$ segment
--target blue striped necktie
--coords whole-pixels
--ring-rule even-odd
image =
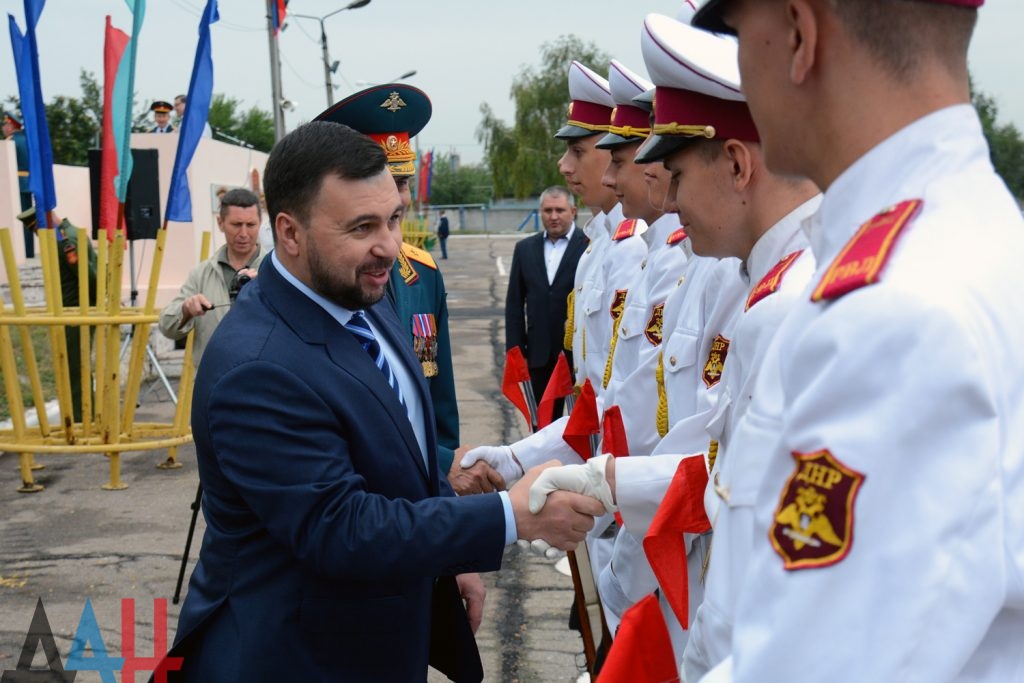
[[[403,407],[407,408],[397,377],[391,368],[379,343],[376,339],[367,321],[363,311],[355,311],[349,321],[344,327],[353,334],[364,350],[368,353],[387,380]]]

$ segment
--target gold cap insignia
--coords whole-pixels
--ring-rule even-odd
[[[380,106],[387,109],[392,112],[396,112],[401,108],[406,106],[406,103],[402,100],[397,91],[392,91],[388,97]]]

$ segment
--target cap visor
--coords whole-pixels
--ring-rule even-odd
[[[689,141],[693,141],[692,137],[677,135],[670,136],[660,135],[651,135],[640,147],[634,159],[635,163],[645,164],[660,161],[683,146]]]
[[[644,109],[649,112],[653,111],[654,105],[655,89],[653,88],[633,97],[632,100],[635,106]]]
[[[599,131],[591,130],[570,124],[567,124],[560,129],[555,133],[554,137],[558,139],[570,139],[587,137],[601,134],[605,131]]]
[[[736,35],[734,31],[727,26],[722,20],[721,15],[725,4],[724,0],[707,0],[694,15],[691,21],[691,25],[696,28],[715,33],[726,35]]]
[[[626,137],[611,133],[607,133],[594,145],[598,148],[605,149],[609,149],[624,145],[638,142],[642,142],[645,138],[637,137]]]

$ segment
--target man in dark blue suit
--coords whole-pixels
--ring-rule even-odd
[[[527,492],[540,467],[507,492],[455,498],[438,466],[432,410],[424,380],[391,305],[382,298],[399,247],[402,206],[380,147],[344,125],[316,121],[299,128],[276,144],[265,169],[265,196],[275,232],[275,252],[261,265],[260,276],[244,289],[208,345],[196,380],[192,417],[207,528],[170,656],[183,658],[182,679],[192,681],[425,681],[428,663],[458,681],[481,681],[482,671],[472,629],[479,621],[484,590],[475,572],[498,569],[504,546],[520,536],[572,549],[604,508],[593,499],[568,493],[533,516],[527,508]]]
[[[563,349],[567,314],[567,298],[573,287],[577,264],[589,242],[582,230],[577,230],[574,222],[576,210],[571,194],[564,187],[554,186],[542,191],[539,209],[545,230],[518,242],[515,247],[510,271],[505,310],[506,330],[506,350],[519,345],[526,359],[536,400],[540,399]],[[555,415],[561,414],[561,404],[555,407]],[[572,361],[570,353],[567,359],[571,367]]]

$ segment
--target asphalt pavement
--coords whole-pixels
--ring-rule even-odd
[[[168,641],[173,641],[179,606],[171,603],[198,480],[192,444],[179,449],[180,470],[157,469],[166,451],[130,453],[122,457],[122,478],[128,489],[108,492],[100,487],[108,478],[107,458],[101,454],[36,456],[45,467],[34,474],[45,490],[34,494],[19,494],[18,456],[0,452],[0,644],[0,672],[17,668],[40,599],[62,663],[66,664],[75,634],[90,635],[85,657],[97,656],[102,646],[110,657],[124,656],[122,621],[134,621],[135,656],[151,657],[163,627]],[[480,235],[449,238],[449,260],[439,261],[446,280],[463,443],[507,443],[523,436],[524,421],[501,395],[500,383],[504,352],[503,311],[507,278],[515,237]],[[488,681],[576,681],[583,665],[581,640],[566,627],[572,596],[571,579],[555,570],[554,563],[513,546],[506,550],[502,570],[483,576],[488,589],[484,622],[477,636]],[[138,421],[168,421],[174,409],[167,393],[158,386],[146,394],[138,412]],[[159,340],[158,357],[176,387],[181,356]],[[194,565],[204,525],[200,515],[185,584]],[[102,680],[99,672],[82,669],[74,680],[83,683]],[[47,668],[44,646],[34,647],[33,668]],[[157,601],[166,600],[167,619],[155,619]],[[95,617],[95,626],[88,624],[87,600]],[[434,672],[430,681],[447,680]]]

